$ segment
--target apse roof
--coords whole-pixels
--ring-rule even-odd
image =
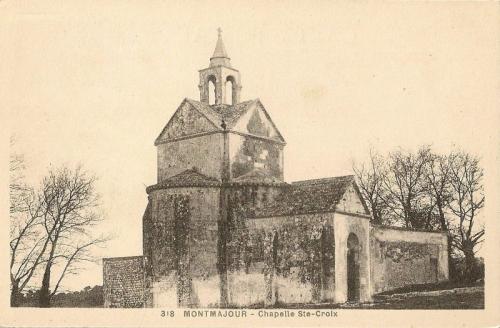
[[[147,188],[147,192],[159,189],[171,187],[200,187],[219,186],[220,182],[215,178],[209,177],[201,173],[195,169],[188,169],[178,174],[168,178],[158,183]]]

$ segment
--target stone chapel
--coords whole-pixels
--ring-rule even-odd
[[[259,99],[241,101],[241,73],[232,66],[219,30],[218,40],[208,68],[199,71],[200,100],[184,99],[155,141],[157,152],[157,183],[146,188],[148,203],[143,216],[143,255],[103,259],[103,279],[105,307],[260,307],[312,303],[370,302],[373,294],[410,284],[431,283],[448,279],[447,237],[444,233],[417,231],[371,225],[369,212],[352,175],[285,183],[283,175],[285,140],[266,109]]]

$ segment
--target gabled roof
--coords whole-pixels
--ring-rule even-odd
[[[214,127],[214,131],[224,131],[224,124],[226,130],[233,131],[236,124],[248,111],[258,105],[262,110],[267,119],[276,131],[280,142],[284,143],[285,141],[262,104],[259,99],[250,100],[239,103],[235,105],[212,105],[191,99],[185,98],[179,107],[165,126],[155,142],[156,145],[168,139],[163,137],[167,131],[169,124],[181,109],[186,102],[193,108],[207,119]]]
[[[255,217],[268,217],[294,215],[311,213],[334,212],[337,205],[346,191],[354,183],[354,175],[336,177],[293,182],[289,187],[285,187],[277,198],[256,211]]]
[[[171,128],[171,123],[175,121],[179,116],[182,112],[186,110],[185,104],[189,104],[190,108],[186,108],[189,110],[194,107],[197,109],[196,112],[207,120],[207,126],[211,126],[208,129],[214,131],[223,130],[214,118],[209,117],[204,113],[200,110],[195,107],[192,102],[191,103],[189,99],[185,98],[178,107],[174,113],[170,118],[156,139],[154,144],[157,145],[167,140],[173,139],[168,137],[169,131]]]
[[[172,187],[202,187],[219,186],[220,182],[215,178],[209,177],[199,172],[195,169],[188,169],[178,174],[168,178],[154,185],[147,187],[146,191],[149,192],[154,190]]]
[[[219,129],[223,130],[221,126],[223,120],[226,125],[226,129],[229,130],[235,125],[239,118],[241,118],[258,100],[256,99],[247,101],[234,105],[211,105],[190,99],[186,99],[194,108],[204,115],[214,123]]]

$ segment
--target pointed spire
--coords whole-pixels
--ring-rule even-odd
[[[224,44],[222,38],[222,31],[220,27],[217,29],[218,33],[218,39],[216,45],[216,47],[212,56],[212,58],[223,57],[221,58],[226,58],[228,57],[226,52]]]
[[[217,29],[218,33],[218,37],[215,49],[213,54],[211,58],[210,59],[210,65],[211,67],[215,66],[219,66],[221,65],[231,67],[230,63],[230,59],[227,54],[222,38],[222,30],[220,27]]]

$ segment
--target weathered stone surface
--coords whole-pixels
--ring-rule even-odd
[[[283,145],[269,140],[261,139],[250,136],[230,134],[229,139],[230,175],[233,180],[257,169],[268,171],[269,175],[283,182]]]
[[[196,107],[191,104],[189,100],[185,99],[169,121],[154,143],[158,144],[184,137],[191,136],[203,133],[211,132],[220,130],[218,124],[212,122],[200,112],[196,110]]]
[[[261,137],[265,139],[269,139],[283,143],[285,141],[268,114],[261,102],[258,99],[253,101],[239,119],[232,124],[231,130],[243,134]]]
[[[434,283],[448,279],[447,246],[447,238],[445,234],[433,232],[413,231],[385,228],[372,227],[370,242],[373,282],[373,291],[376,293],[401,287],[405,285],[415,284]]]
[[[367,302],[371,300],[371,281],[370,258],[370,249],[369,245],[370,227],[369,217],[343,213],[334,213],[334,220],[335,242],[336,247],[335,260],[336,268],[335,275],[336,287],[334,293],[334,302],[341,303],[348,300],[349,292],[348,288],[349,284],[348,263],[348,241],[350,236],[355,236],[358,242],[356,249],[356,264],[358,272],[356,282],[359,288],[358,295],[359,301],[363,302]]]
[[[252,274],[261,273],[264,283],[266,298],[261,301],[268,304],[277,302],[294,303],[315,303],[327,300],[332,300],[335,281],[335,245],[331,214],[313,214],[294,217],[283,217],[250,219],[248,223],[250,231],[250,242],[252,250],[252,256],[249,260],[250,264],[248,272]]]
[[[165,180],[188,169],[195,169],[199,172],[209,177],[221,179],[223,153],[223,139],[221,134],[210,134],[207,135],[164,143],[157,146],[158,150],[157,164],[158,168],[158,182],[160,183]]]
[[[233,104],[239,103],[241,86],[240,81],[240,76],[238,71],[226,66],[221,65],[217,65],[199,71],[200,80],[199,84],[200,96],[200,101],[209,105],[209,83],[214,83],[214,89],[215,97],[212,98],[215,105],[228,104],[230,96]],[[232,82],[231,96],[226,94],[226,84],[228,81]]]
[[[133,256],[135,257],[103,258],[103,277],[104,307],[111,307],[130,308],[143,307],[145,303],[144,261],[144,256]]]
[[[143,238],[149,240],[144,251],[150,257],[153,294],[153,305],[158,306],[165,306],[172,302],[162,297],[164,293],[177,295],[177,305],[186,306],[209,306],[219,296],[219,286],[213,282],[218,281],[217,262],[218,223],[219,213],[218,209],[219,197],[219,190],[215,188],[168,188],[154,191],[150,194],[151,204],[151,216],[149,225],[144,225],[144,234]]]

